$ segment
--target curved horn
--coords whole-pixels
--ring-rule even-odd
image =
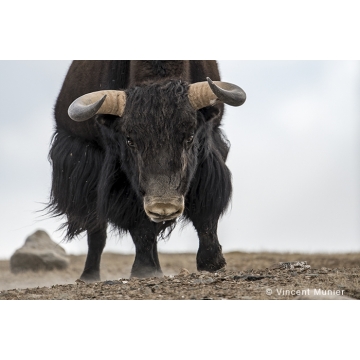
[[[111,114],[113,115],[122,116],[126,103],[126,95],[124,91],[110,90],[106,90],[102,91],[99,91],[86,94],[78,98],[69,106],[68,110],[68,114],[71,119],[78,122],[86,121],[96,114]]]
[[[243,104],[246,99],[246,95],[244,91],[237,85],[225,82],[217,81],[213,81],[207,77],[207,82],[200,82],[189,85],[189,89],[188,94],[191,105],[197,110],[207,106],[214,105],[218,100],[232,106],[239,106]]]

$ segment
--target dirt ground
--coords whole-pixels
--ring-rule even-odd
[[[224,254],[228,267],[215,273],[196,272],[195,254],[159,254],[160,262],[165,276],[161,278],[137,279],[129,279],[130,270],[135,256],[109,253],[103,253],[101,269],[102,282],[88,284],[77,281],[82,271],[86,256],[70,256],[70,266],[65,270],[13,274],[10,270],[9,261],[0,261],[0,300],[33,300],[37,299],[54,300],[109,299],[107,300],[168,299],[186,300],[191,299],[217,300],[234,299],[252,300],[263,299],[305,299],[312,295],[314,299],[352,298],[360,300],[360,253],[338,254],[322,254],[254,253],[232,252]],[[291,269],[280,267],[279,262],[296,262],[305,260],[310,268],[295,268]]]

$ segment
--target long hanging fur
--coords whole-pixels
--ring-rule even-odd
[[[66,238],[71,239],[86,230],[96,229],[100,222],[96,211],[97,201],[97,187],[104,159],[104,155],[97,145],[92,143],[70,135],[63,131],[59,131],[53,136],[49,159],[53,166],[52,185],[49,204],[47,208],[50,213],[54,216],[67,216],[67,222],[62,225],[67,229]]]
[[[200,133],[202,138],[199,139],[200,149],[198,156],[198,165],[194,176],[191,182],[189,191],[186,196],[186,208],[184,214],[185,218],[199,221],[202,219],[212,219],[215,221],[226,212],[232,195],[231,173],[225,163],[230,147],[226,137],[218,127],[213,128],[213,126],[207,122],[203,122]]]

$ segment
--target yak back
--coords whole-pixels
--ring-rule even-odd
[[[84,139],[97,142],[98,133],[98,129],[93,118],[85,122],[76,122],[70,119],[67,112],[69,105],[77,98],[87,93],[102,90],[125,90],[128,88],[144,84],[179,79],[191,83],[203,81],[208,77],[215,81],[220,80],[219,70],[216,61],[211,60],[207,61],[203,60],[173,60],[169,61],[157,60],[143,60],[139,61],[121,60],[79,60],[72,62],[64,81],[55,105],[55,117],[57,130],[65,130],[68,134],[80,137]]]

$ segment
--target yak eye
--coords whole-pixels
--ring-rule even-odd
[[[135,145],[133,141],[130,137],[127,137],[127,145],[130,147],[134,147]]]
[[[193,135],[189,136],[186,140],[186,143],[189,144],[193,142],[194,136],[195,135]]]

